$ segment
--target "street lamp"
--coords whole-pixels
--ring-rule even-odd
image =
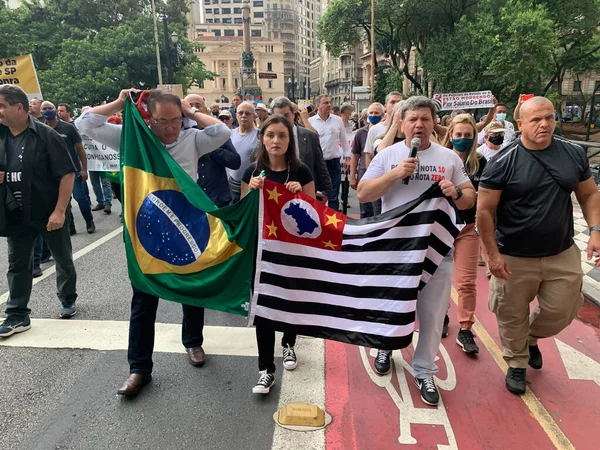
[[[164,39],[165,53],[167,64],[167,69],[168,81],[167,81],[169,85],[174,85],[173,68],[171,56],[171,49],[169,41],[168,22],[167,16],[163,14],[162,18],[163,20],[163,29]],[[171,39],[175,38],[175,42],[179,41],[176,33],[172,33],[176,36],[171,35]]]

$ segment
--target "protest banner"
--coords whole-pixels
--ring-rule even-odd
[[[5,58],[0,58],[0,85],[5,84],[10,84],[18,86],[24,90],[30,100],[35,97],[42,99],[42,94],[31,54]]]
[[[119,150],[115,150],[91,138],[86,135],[82,134],[82,141],[87,157],[87,164],[88,171],[119,172],[120,170],[120,157]]]
[[[471,109],[484,108],[490,108],[494,107],[492,91],[480,91],[478,92],[457,93],[441,94],[434,94],[432,99],[439,111],[444,110]]]

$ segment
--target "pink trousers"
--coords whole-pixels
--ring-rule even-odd
[[[458,236],[454,243],[453,268],[454,283],[457,287],[458,297],[458,304],[457,319],[460,324],[461,328],[465,328],[470,329],[474,321],[474,316],[477,296],[476,287],[480,247],[479,237],[474,234],[474,224],[467,224]]]

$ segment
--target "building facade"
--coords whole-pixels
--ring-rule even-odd
[[[202,36],[202,43],[204,47],[196,56],[204,62],[206,69],[218,74],[213,81],[207,80],[200,85],[191,87],[189,93],[198,94],[206,98],[208,104],[217,103],[224,104],[223,107],[228,106],[235,92],[242,89],[244,80],[241,74],[241,55],[243,48],[243,38],[239,36]],[[284,95],[284,82],[282,61],[284,52],[282,43],[261,37],[253,37],[251,47],[255,60],[255,65],[257,72],[257,81],[262,91],[263,101],[268,104],[269,100]]]

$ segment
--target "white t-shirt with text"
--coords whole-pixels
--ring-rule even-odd
[[[463,163],[459,156],[454,151],[432,142],[429,148],[418,152],[417,157],[419,161],[417,169],[411,178],[408,185],[402,184],[402,180],[398,180],[382,195],[382,212],[388,211],[416,199],[434,184],[445,179],[450,180],[455,186],[459,186],[470,181],[465,171]],[[389,172],[409,156],[410,150],[405,144],[405,140],[384,149],[375,156],[361,180],[376,179]]]

